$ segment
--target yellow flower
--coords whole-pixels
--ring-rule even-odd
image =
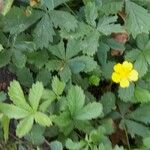
[[[129,87],[130,82],[135,81],[139,80],[138,79],[138,72],[133,68],[133,64],[127,61],[125,61],[121,64],[119,63],[114,66],[114,72],[112,74],[112,80],[116,83],[121,84],[119,85],[123,88]]]

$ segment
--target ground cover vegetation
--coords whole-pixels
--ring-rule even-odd
[[[0,0],[0,149],[7,150],[94,150],[150,150],[150,44],[150,0]]]

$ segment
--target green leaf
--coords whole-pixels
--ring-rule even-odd
[[[130,1],[131,0],[126,0],[125,6],[125,10],[127,15],[125,16],[127,16],[125,20],[125,24],[127,28],[129,33],[131,33],[134,38],[139,34],[142,33],[149,33],[150,29],[149,30],[150,24],[149,20],[150,16],[150,15],[146,9],[141,6],[140,6],[135,3]]]
[[[146,124],[150,123],[150,104],[146,104],[142,105],[139,107],[134,111],[128,114],[127,117],[129,117],[131,119],[142,122]]]
[[[1,12],[1,14],[5,16],[10,10],[12,5],[14,1],[15,0],[5,0],[5,4]]]
[[[54,92],[57,96],[61,95],[63,92],[65,87],[65,83],[61,82],[57,76],[55,76],[54,78],[53,76],[52,84],[52,88]]]
[[[50,118],[45,114],[40,112],[36,112],[34,116],[36,123],[38,123],[38,124],[43,126],[46,127],[47,126],[48,127],[53,124],[52,123],[52,122]]]
[[[101,103],[93,102],[94,103],[90,103],[85,106],[78,111],[77,112],[75,118],[78,120],[89,120],[94,119],[98,117],[102,114],[102,110],[103,108]]]
[[[95,62],[94,59],[92,57],[86,56],[79,56],[77,57],[76,57],[70,60],[69,63],[70,66],[72,71],[74,72],[72,73],[79,73],[80,71],[89,72],[93,71],[97,66],[96,60]]]
[[[147,90],[140,87],[136,87],[135,90],[134,94],[137,102],[146,103],[150,102],[150,92]]]
[[[136,134],[137,135],[144,137],[149,136],[150,135],[150,131],[149,127],[144,126],[144,125],[134,121],[126,119],[125,122],[125,123],[127,127],[128,131],[131,135],[133,138]]]
[[[69,109],[70,112],[72,116],[75,116],[76,112],[77,114],[78,112],[83,106],[85,102],[85,96],[82,89],[80,87],[76,86],[73,86],[69,89],[67,97],[67,102]]]
[[[49,10],[52,10],[56,7],[66,2],[71,1],[69,0],[47,0],[49,1],[45,0],[42,0],[41,3],[46,6]]]
[[[110,49],[110,47],[106,44],[102,42],[101,43],[100,41],[99,46],[97,53],[97,56],[99,61],[103,66],[106,65],[107,61],[107,53]]]
[[[2,91],[1,93],[0,91],[0,102],[2,102],[6,100],[7,98],[7,94],[6,93]]]
[[[27,59],[25,55],[21,52],[17,50],[16,49],[13,53],[12,62],[13,60],[13,63],[17,66],[15,67],[21,68],[25,67],[25,66]]]
[[[74,142],[70,139],[67,139],[66,144],[66,148],[72,150],[79,150],[83,148],[84,147],[86,143],[83,141],[78,142]]]
[[[64,42],[62,41],[60,41],[60,43],[56,45],[50,46],[49,46],[48,50],[55,56],[61,59],[64,59],[65,61],[65,53]]]
[[[17,78],[20,83],[25,86],[28,87],[32,86],[33,80],[33,76],[29,68],[21,68],[23,69],[18,69],[16,72]]]
[[[27,104],[24,94],[20,85],[18,81],[15,80],[10,83],[10,87],[8,89],[8,94],[10,98],[16,106],[17,106],[24,109],[29,110],[31,109],[29,105]]]
[[[0,68],[5,66],[10,63],[11,56],[11,52],[9,51],[5,51],[7,50],[0,52],[0,59],[1,57],[0,62]]]
[[[47,51],[43,50],[41,51],[39,51],[28,54],[28,62],[34,65],[38,68],[40,69],[41,68],[48,62],[48,58],[49,58]]]
[[[108,1],[102,0],[102,6],[99,8],[101,12],[102,11],[105,15],[113,14],[117,14],[120,10],[121,12],[123,5],[123,1],[119,0],[106,0]]]
[[[43,69],[39,71],[36,77],[36,81],[38,81],[42,82],[45,87],[50,81],[51,77],[51,73],[46,69]]]
[[[13,118],[16,119],[20,119],[25,117],[29,115],[29,112],[23,109],[12,104],[10,104],[0,103],[0,110],[3,114],[4,112],[4,115],[8,116],[11,120]]]
[[[64,64],[63,65],[63,61],[55,59],[53,59],[49,60],[46,64],[46,69],[48,69],[50,71],[54,71],[54,70],[58,71],[62,68]]]
[[[63,150],[63,146],[62,143],[56,140],[56,141],[51,142],[50,145],[51,150]]]
[[[118,33],[116,32],[122,32],[123,30],[121,26],[119,25],[121,24],[115,24],[117,21],[117,16],[108,16],[110,17],[105,16],[100,18],[98,23],[97,30],[101,33],[105,35],[109,35],[114,32]]]
[[[41,49],[45,47],[47,48],[49,44],[49,42],[52,42],[53,41],[53,37],[55,34],[53,27],[52,21],[51,20],[49,16],[50,15],[45,14],[37,25],[34,31],[34,40],[36,44],[37,48],[41,48]]]
[[[27,140],[33,144],[36,145],[40,145],[44,143],[45,138],[43,134],[44,134],[45,128],[36,124],[37,125],[33,125],[32,129],[29,134],[26,135],[25,138]]]
[[[69,40],[68,41],[66,51],[66,58],[69,59],[77,55],[81,50],[80,46],[81,48],[81,41],[79,40],[71,39]]]
[[[7,141],[9,137],[9,129],[10,119],[6,116],[4,115],[2,118],[2,123],[1,121],[2,125],[4,134],[4,138],[6,142]]]
[[[9,34],[19,34],[21,32],[25,31],[27,29],[39,19],[41,18],[42,13],[39,13],[39,11],[33,11],[29,16],[25,16],[24,9],[23,9],[19,7],[13,7],[9,12],[4,19],[4,31],[9,32],[11,33]]]
[[[83,40],[81,44],[82,48],[81,46],[83,53],[83,54],[87,54],[89,56],[93,56],[97,51],[99,44],[99,33],[97,31],[93,31],[95,32],[92,32],[86,36],[84,40]]]
[[[29,100],[32,107],[34,111],[38,111],[36,110],[38,109],[41,98],[42,97],[44,88],[42,83],[37,81],[36,83],[32,85],[32,87],[29,92]]]
[[[57,28],[58,26],[63,29],[67,30],[69,32],[71,30],[75,31],[75,30],[77,27],[77,21],[75,17],[68,12],[63,11],[59,11],[53,10],[54,11],[50,12],[50,16],[55,27]]]
[[[91,85],[93,85],[98,86],[100,81],[100,78],[98,76],[94,75],[92,75],[91,77],[90,75],[89,81]]]
[[[150,137],[145,137],[143,140],[143,144],[149,149],[150,149]]]
[[[98,16],[97,8],[94,2],[88,2],[85,7],[84,12],[85,10],[85,15],[87,23],[88,23],[94,27],[96,27],[96,22],[95,21]]]
[[[103,106],[103,111],[105,115],[109,114],[112,110],[113,108],[114,110],[116,106],[115,105],[116,98],[114,94],[110,92],[108,92],[104,94],[101,98],[101,102]]]
[[[118,94],[119,98],[123,101],[126,102],[130,101],[131,102],[134,100],[132,99],[134,96],[134,84],[132,83],[130,83],[130,86],[126,88],[123,88],[119,87]]]
[[[17,128],[16,133],[19,138],[23,137],[24,136],[28,133],[29,133],[29,132],[32,128],[34,119],[33,116],[29,116],[25,118],[21,121],[19,123],[17,126]]]

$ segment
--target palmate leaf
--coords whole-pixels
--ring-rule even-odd
[[[75,17],[68,12],[63,11],[59,11],[53,10],[54,11],[50,12],[50,16],[54,25],[56,28],[59,27],[68,31],[69,32],[70,30],[75,31],[75,30],[77,27],[77,21]]]
[[[6,32],[10,32],[10,34],[19,34],[21,32],[25,31],[27,29],[39,19],[41,18],[42,13],[39,13],[39,11],[33,11],[31,15],[27,16],[25,16],[24,10],[18,7],[13,7],[6,16],[3,21],[4,31]]]
[[[29,92],[29,101],[31,105],[31,106],[35,112],[36,111],[37,111],[39,105],[43,92],[44,88],[42,83],[40,82],[36,82],[36,83],[32,85],[32,87]]]
[[[25,118],[21,121],[19,123],[17,126],[17,128],[16,132],[17,136],[21,138],[22,137],[28,133],[32,128],[34,119],[33,116],[29,116]]]
[[[59,79],[56,75],[54,78],[53,76],[52,84],[52,88],[54,93],[58,96],[62,94],[65,87],[65,83],[59,80]]]
[[[42,5],[44,5],[50,10],[52,10],[56,7],[66,2],[71,1],[69,0],[43,0],[41,1]]]
[[[140,87],[136,87],[134,93],[135,97],[137,102],[146,103],[150,102],[150,92],[149,91],[145,89]]]
[[[37,48],[41,48],[42,49],[44,47],[48,47],[50,41],[51,42],[53,41],[53,37],[55,34],[53,27],[53,25],[49,15],[48,14],[44,14],[44,15],[40,21],[37,25],[34,31],[34,40],[36,44]]]
[[[125,24],[129,33],[131,33],[134,38],[139,34],[142,33],[149,33],[150,29],[150,23],[149,21],[150,15],[147,10],[133,2],[129,1],[131,0],[126,0],[125,10],[127,15],[127,16],[125,20]]]
[[[150,104],[146,104],[142,105],[134,111],[128,114],[127,117],[134,120],[139,121],[146,124],[150,123]]]
[[[102,111],[103,108],[101,103],[93,102],[94,103],[90,103],[88,104],[78,111],[77,112],[75,118],[78,120],[89,120],[94,119],[101,115]]]
[[[95,21],[98,16],[98,13],[97,8],[94,2],[92,3],[93,2],[88,2],[85,6],[84,12],[85,10],[85,15],[87,23],[88,23],[94,27],[96,27],[96,22]]]
[[[107,15],[112,14],[116,14],[120,11],[122,10],[123,5],[123,1],[121,0],[110,0],[104,1],[106,0],[102,0],[102,6],[100,6],[99,10],[100,8],[100,12],[101,11],[105,14]]]
[[[16,106],[20,107],[24,109],[29,110],[31,109],[27,102],[26,101],[23,91],[19,83],[19,82],[14,80],[14,81],[10,83],[10,87],[8,89],[8,94],[10,98]]]
[[[85,96],[82,89],[80,87],[76,86],[72,86],[69,90],[68,92],[67,99],[68,107],[70,112],[73,117],[77,111],[78,112],[83,106],[85,102]]]
[[[97,30],[101,33],[105,35],[109,35],[114,32],[118,33],[116,32],[122,32],[123,30],[120,24],[114,24],[117,22],[117,18],[119,17],[115,16],[111,16],[107,17],[109,16],[105,16],[100,18],[98,23]]]
[[[16,119],[20,119],[26,117],[30,114],[27,110],[23,109],[12,104],[10,104],[0,103],[0,111],[5,114],[8,118],[12,119],[12,118]]]

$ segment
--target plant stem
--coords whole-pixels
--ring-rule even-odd
[[[128,148],[130,150],[131,150],[129,139],[126,127],[124,124],[124,129],[126,137]]]

